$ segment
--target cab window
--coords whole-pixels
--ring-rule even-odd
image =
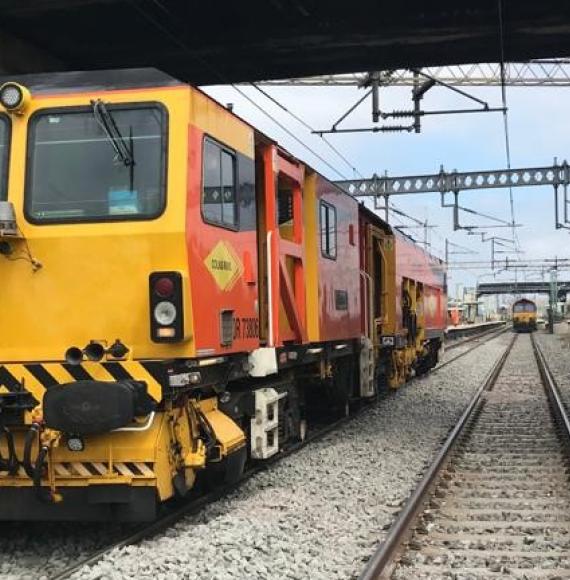
[[[0,114],[0,201],[7,201],[8,172],[9,152],[9,142],[10,124],[8,117]]]
[[[33,116],[30,124],[29,147],[25,201],[26,215],[33,223],[96,221],[121,221],[133,219],[150,219],[156,217],[163,211],[165,203],[166,112],[157,105],[112,105],[99,102],[99,106],[41,111]]]
[[[514,305],[514,312],[518,313],[525,312],[531,312],[529,313],[535,312],[536,308],[536,307],[533,303],[527,302],[520,302]]]
[[[210,223],[234,229],[238,224],[237,216],[236,181],[236,157],[234,153],[210,139],[205,139],[203,151],[203,177],[202,210],[204,220]]]
[[[321,201],[320,208],[320,216],[321,250],[323,256],[330,259],[336,259],[337,253],[337,215],[335,207],[325,202]]]

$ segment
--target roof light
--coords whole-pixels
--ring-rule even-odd
[[[30,91],[18,83],[12,82],[5,82],[0,88],[0,103],[7,111],[12,113],[21,114],[28,105],[31,98]]]

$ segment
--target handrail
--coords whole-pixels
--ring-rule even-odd
[[[151,427],[155,417],[155,411],[152,411],[149,415],[147,421],[143,425],[135,427],[134,426],[118,428],[113,430],[113,432],[142,432],[147,431]]]
[[[361,269],[360,274],[364,281],[364,292],[365,296],[364,313],[364,325],[369,339],[373,340],[373,326],[371,322],[370,314],[370,310],[372,301],[371,295],[372,279],[370,275],[365,271]]]
[[[268,305],[268,344],[270,347],[274,346],[273,325],[272,280],[272,261],[271,242],[273,231],[269,231],[267,234],[267,283]]]

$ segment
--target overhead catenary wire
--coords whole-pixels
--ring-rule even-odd
[[[233,83],[228,81],[225,77],[225,75],[203,58],[193,52],[184,41],[175,34],[167,27],[151,15],[140,3],[135,0],[126,0],[130,5],[150,23],[158,29],[192,58],[213,72],[219,80],[221,84],[229,85],[246,100],[268,118],[289,136],[309,152],[317,159],[342,179],[346,179],[346,176],[325,159],[267,111],[253,99]],[[158,6],[162,11],[172,16],[171,11],[158,0],[153,0],[154,4]]]
[[[258,103],[233,83],[228,81],[224,74],[205,59],[194,53],[188,46],[185,41],[181,39],[166,26],[160,22],[135,0],[126,1],[146,20],[169,38],[193,59],[212,71],[222,84],[229,85],[246,100],[279,127],[296,142],[298,143],[342,179],[346,179],[346,176],[303,141],[283,124],[267,111]],[[313,133],[312,127],[301,118],[253,83],[255,88],[269,98],[278,106],[294,118],[306,128]],[[350,160],[321,135],[322,140],[362,179],[362,174]],[[174,19],[174,16],[168,7],[159,0],[151,0],[164,13]]]
[[[252,87],[259,91],[263,95],[277,106],[292,117],[298,122],[311,132],[311,134],[315,134],[313,127],[292,111],[272,95],[260,87],[255,83],[250,83]],[[319,136],[325,144],[352,170],[354,174],[361,178],[364,178],[364,176],[349,159],[323,135]]]
[[[509,126],[506,85],[506,72],[505,59],[504,36],[503,4],[502,0],[498,0],[498,6],[499,34],[500,57],[501,96],[503,111],[503,124],[505,140],[505,147],[507,167],[510,171],[511,168],[511,160],[510,143]],[[517,253],[520,251],[520,242],[516,230],[516,224],[514,204],[514,199],[512,187],[509,187],[509,198],[511,218],[512,233]]]
[[[257,102],[233,83],[231,85],[241,96],[283,130],[288,135],[311,153],[314,157],[318,159],[337,175],[344,179],[346,176],[314,150],[298,137],[282,123],[267,111]]]
[[[264,90],[255,83],[249,83],[253,87],[282,110],[311,132],[311,134],[315,134],[314,128],[302,118],[287,107],[275,97]],[[349,166],[358,177],[364,179],[364,175],[360,172],[352,162],[322,135],[318,136],[329,146],[331,150]],[[405,212],[392,203],[390,203],[388,208],[395,218],[398,215],[405,217],[417,224],[425,225],[424,222]],[[406,224],[401,220],[397,221],[402,225]]]
[[[250,83],[252,86],[282,110],[288,114],[314,135],[315,131],[313,127],[298,115],[293,112],[277,99],[266,91],[262,89],[255,83]],[[348,158],[326,139],[323,135],[318,135],[332,151],[348,165],[359,178],[364,178],[364,176]],[[423,222],[399,209],[395,204],[390,204],[389,209],[394,215],[397,214],[404,216],[417,223],[423,223]],[[403,225],[404,225],[402,221],[398,220]],[[236,89],[235,85],[231,85]]]
[[[271,94],[264,90],[255,83],[250,83],[252,86],[277,106],[293,118],[313,134],[316,134],[313,127],[303,119],[288,108]],[[345,162],[359,178],[364,179],[364,175],[356,167],[352,162],[321,134],[319,136],[335,154]],[[418,224],[424,225],[424,222],[410,215],[398,208],[395,204],[391,203],[388,208],[394,216],[398,215],[403,216]],[[398,220],[403,225],[405,224],[400,220]]]

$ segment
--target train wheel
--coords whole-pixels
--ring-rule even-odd
[[[350,357],[346,357],[335,362],[333,365],[332,401],[335,408],[335,413],[340,416],[348,416],[350,413],[350,400],[354,393],[354,376],[355,368],[353,359]]]
[[[244,446],[238,450],[232,453],[219,462],[215,462],[209,463],[204,471],[200,474],[199,479],[205,490],[210,491],[220,487],[238,482],[242,477],[247,459],[247,447]]]
[[[406,369],[404,353],[395,350],[392,354],[391,363],[389,368],[387,380],[388,386],[392,389],[398,388],[405,383],[406,377]]]
[[[300,421],[299,432],[299,438],[301,442],[304,442],[306,438],[307,432],[307,422],[304,418]]]

